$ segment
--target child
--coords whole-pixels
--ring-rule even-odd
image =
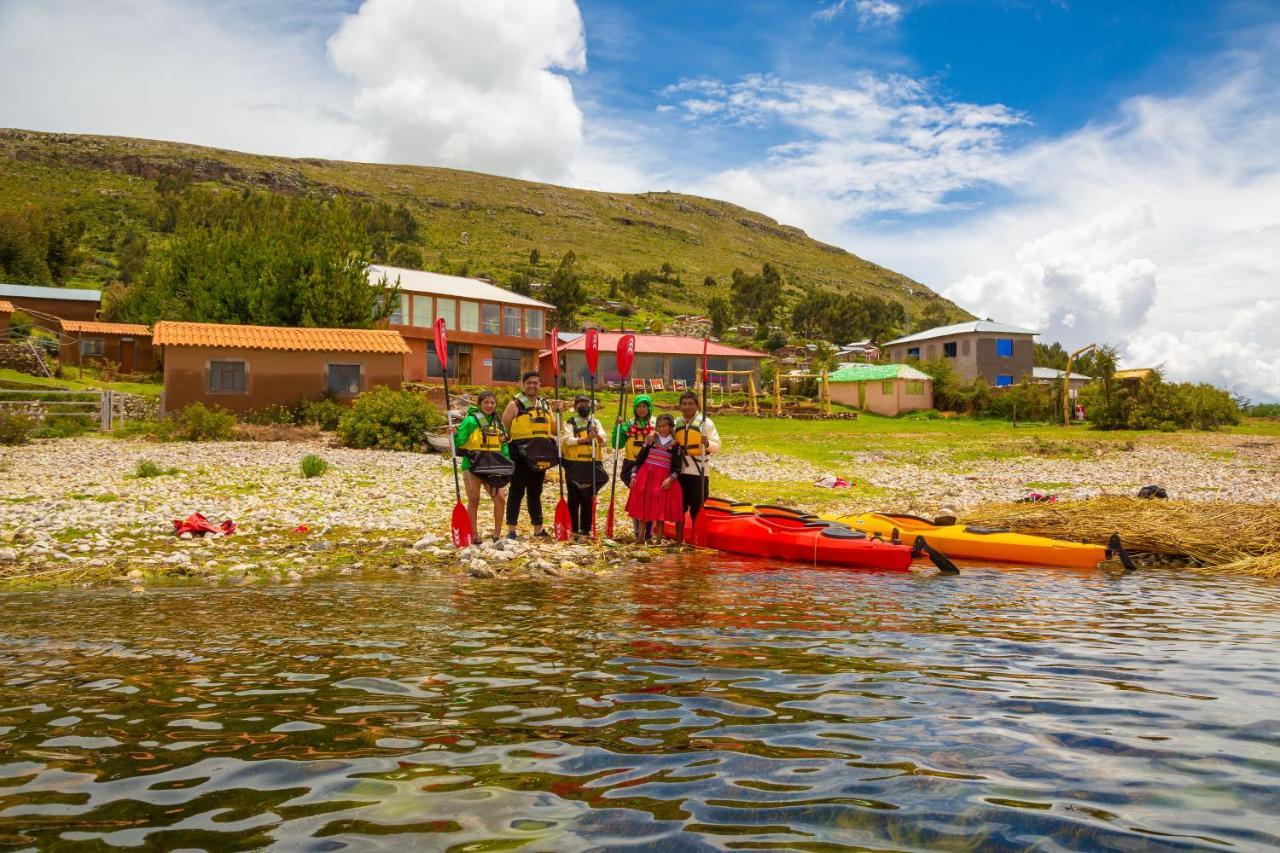
[[[648,542],[650,526],[657,543],[663,543],[663,522],[679,522],[683,516],[683,505],[681,489],[677,477],[680,470],[681,450],[673,435],[674,419],[667,413],[656,418],[656,433],[649,438],[637,457],[626,508],[629,515],[645,527],[638,540],[643,543]]]

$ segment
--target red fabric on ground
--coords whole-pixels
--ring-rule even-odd
[[[216,526],[212,524],[199,512],[194,512],[184,520],[173,520],[174,533],[179,536],[185,533],[191,533],[196,536],[200,536],[211,533],[226,535],[231,535],[236,529],[235,523],[229,519]]]

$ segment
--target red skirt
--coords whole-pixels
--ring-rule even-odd
[[[662,489],[662,482],[670,474],[667,464],[649,464],[647,460],[634,474],[626,506],[627,512],[632,519],[642,521],[664,521],[677,522],[683,519],[682,492],[678,481],[673,481],[667,489]]]

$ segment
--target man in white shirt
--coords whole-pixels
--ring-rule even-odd
[[[694,521],[707,498],[704,471],[707,456],[717,454],[721,446],[719,434],[713,422],[699,411],[699,399],[693,391],[686,391],[681,395],[679,403],[681,414],[676,420],[674,435],[683,448],[681,470],[678,478],[682,491],[683,506]]]

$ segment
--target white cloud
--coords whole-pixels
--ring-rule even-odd
[[[556,70],[585,71],[586,47],[581,18],[575,0],[494,0],[459,3],[448,0],[366,0],[357,13],[348,17],[327,45],[336,67],[355,82],[354,112],[371,133],[366,153],[369,159],[451,166],[528,177],[556,178],[565,175],[583,139],[582,117],[569,80]]]
[[[853,5],[861,27],[892,26],[901,19],[903,12],[901,6],[887,0],[857,0]],[[815,12],[812,17],[818,20],[830,22],[843,13],[849,5],[849,0],[838,0],[836,2]]]

